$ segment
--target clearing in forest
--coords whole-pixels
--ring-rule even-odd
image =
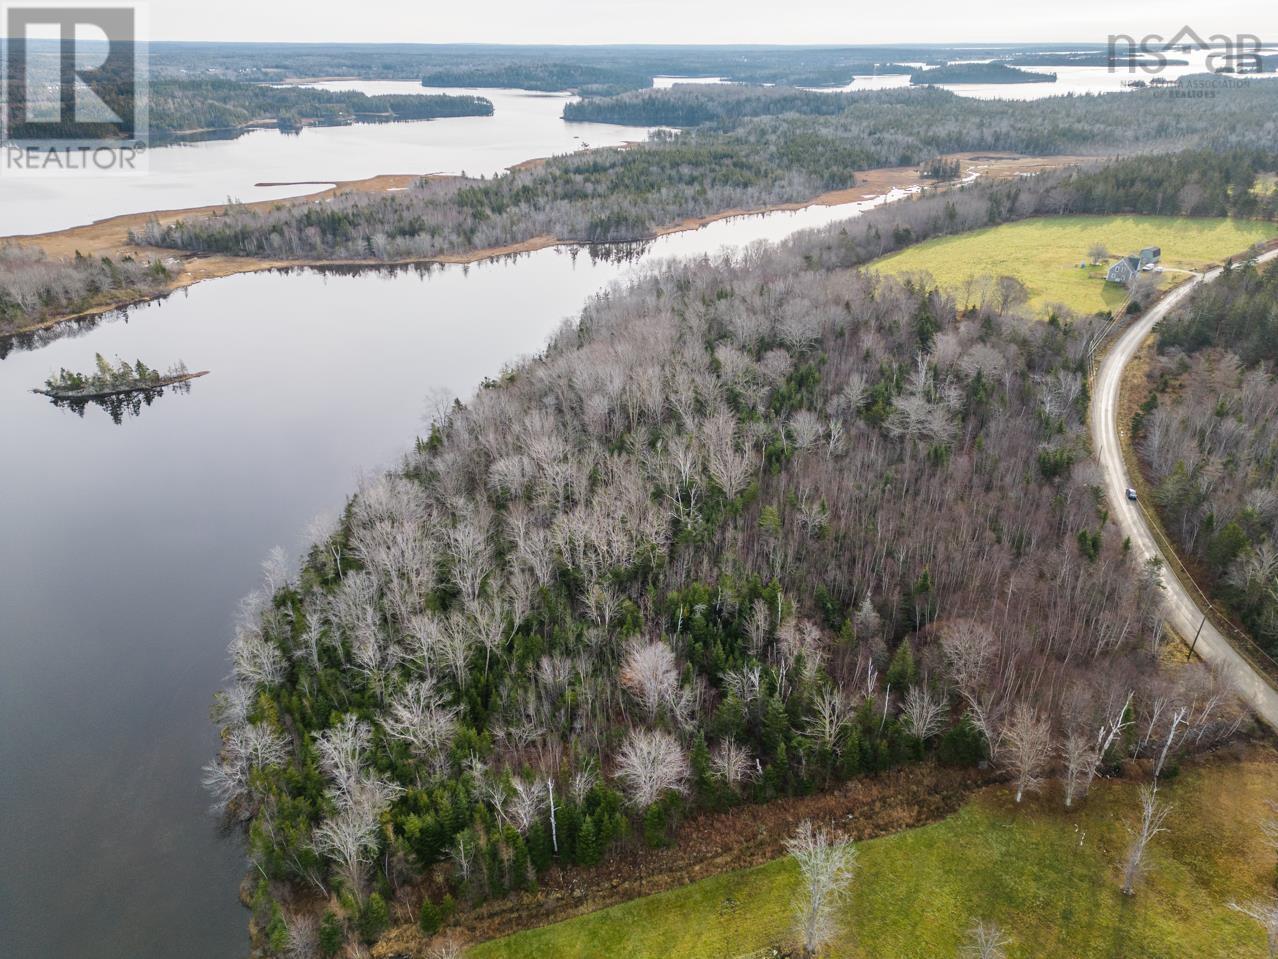
[[[1137,783],[1101,781],[1073,812],[1063,809],[1057,788],[1016,808],[1005,786],[984,791],[954,815],[937,823],[858,844],[858,866],[839,935],[827,953],[851,959],[958,956],[968,927],[977,919],[998,924],[1009,939],[1008,959],[1087,959],[1118,956],[1259,959],[1267,954],[1263,932],[1255,922],[1228,908],[1229,901],[1264,898],[1274,891],[1274,852],[1262,841],[1259,824],[1269,813],[1266,799],[1278,793],[1278,765],[1270,752],[1258,750],[1244,761],[1219,760],[1166,779],[1158,794],[1173,806],[1165,832],[1150,843],[1148,875],[1131,899],[1121,894],[1120,864],[1130,840],[1126,829],[1140,814]],[[730,959],[788,941],[796,872],[785,858],[473,947],[467,959],[580,959],[601,955],[615,959]]]
[[[1150,246],[1161,247],[1165,273],[1157,276],[1165,285],[1184,278],[1175,269],[1200,269],[1246,251],[1250,246],[1278,235],[1278,224],[1226,218],[1124,216],[1069,216],[1036,218],[957,235],[936,238],[875,261],[869,268],[897,275],[926,273],[963,303],[979,305],[992,277],[1011,276],[1020,281],[1028,292],[1028,306],[1041,313],[1058,303],[1083,314],[1123,308],[1129,293],[1123,286],[1105,282],[1105,272],[1114,259]],[[1092,249],[1102,245],[1111,257],[1093,266]]]

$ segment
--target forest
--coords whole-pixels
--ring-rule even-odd
[[[5,244],[0,246],[0,335],[48,318],[90,310],[105,303],[118,303],[121,299],[149,297],[166,289],[172,277],[170,270],[159,259],[141,260],[126,256],[117,259],[76,256],[70,259],[51,259],[34,247]]]
[[[1018,54],[1008,58],[1005,63],[1014,67],[1039,67],[1062,66],[1101,67],[1135,70],[1145,67],[1186,66],[1189,61],[1166,56],[1166,54],[1149,55],[1134,52],[1126,53],[1106,50],[1094,52],[1039,53]]]
[[[806,90],[785,86],[753,86],[738,84],[676,84],[667,89],[645,89],[610,97],[586,98],[564,104],[563,119],[571,121],[621,123],[630,125],[688,127],[735,121],[749,117],[789,114],[828,116],[840,113],[857,101],[845,94]]]
[[[675,139],[667,150],[595,151],[491,180],[431,179],[399,194],[345,194],[321,205],[279,206],[264,213],[233,205],[220,215],[163,226],[151,223],[134,240],[147,244],[240,255],[387,262],[516,243],[539,235],[553,235],[565,242],[596,243],[642,241],[658,227],[688,217],[813,195],[849,182],[792,176],[786,183],[768,179],[768,167],[757,154],[721,152],[718,166],[704,163],[705,154],[683,150]],[[978,182],[883,207],[865,214],[837,253],[841,265],[859,264],[921,240],[1038,215],[1131,213],[1272,218],[1278,214],[1278,195],[1255,189],[1259,176],[1278,167],[1278,157],[1264,150],[1240,149],[1222,152],[1197,151],[1136,157],[1058,171],[1008,183]],[[129,298],[145,298],[166,290],[172,274],[159,260],[94,258],[50,259],[31,247],[0,247],[0,333]],[[954,175],[953,163],[936,156],[922,169],[940,181]]]
[[[389,122],[469,116],[491,116],[494,108],[488,99],[469,95],[368,95],[353,91],[337,91],[210,78],[156,79],[148,84],[148,136],[157,144],[241,135],[257,127],[272,126],[291,132],[307,125],[343,125],[355,122]],[[108,75],[98,79],[96,89],[105,100],[132,118],[132,113],[121,105],[131,103],[133,78],[129,76],[112,81]],[[113,139],[119,133],[110,125],[103,125],[97,135],[102,139]],[[16,140],[25,137],[23,126],[15,126],[10,135]],[[18,79],[12,80],[15,95],[25,94]],[[33,103],[48,95],[48,91],[34,93]]]
[[[598,94],[651,87],[654,76],[716,76],[741,83],[842,87],[856,74],[911,72],[904,62],[939,63],[958,58],[1006,57],[1010,54],[1076,51],[1088,45],[1033,45],[953,48],[942,45],[786,46],[746,45],[647,45],[341,44],[276,44],[152,42],[150,58],[157,78],[183,78],[194,72],[230,79],[272,82],[290,78],[341,77],[425,80],[428,86],[505,87]]]
[[[1278,411],[1278,384],[1273,375],[1278,349],[1278,267],[1242,265],[1195,292],[1189,302],[1160,325],[1155,361],[1147,374],[1149,395],[1133,423],[1138,449],[1164,524],[1181,551],[1202,571],[1211,590],[1271,655],[1278,655],[1278,437],[1273,425]]]
[[[1056,74],[1022,69],[1000,62],[982,63],[951,63],[931,68],[913,71],[910,76],[910,84],[984,84],[1054,83],[1057,79]]]
[[[323,204],[258,211],[235,207],[208,218],[148,225],[136,239],[146,244],[237,255],[396,261],[512,244],[548,235],[566,243],[629,242],[648,238],[660,226],[729,209],[755,209],[771,203],[802,200],[855,183],[855,171],[884,163],[887,157],[865,154],[878,146],[874,142],[817,144],[807,139],[766,149],[734,149],[720,136],[659,138],[644,149],[590,151],[489,180],[433,179],[393,195],[345,194]],[[1133,212],[1163,214],[1272,216],[1278,198],[1250,190],[1258,173],[1276,166],[1272,154],[1240,149],[1226,154],[1199,152],[1124,160],[1016,181],[1011,187],[977,183],[956,191],[946,219],[908,212],[913,203],[897,204],[866,222],[886,224],[880,254],[920,238],[916,230],[892,241],[896,218],[932,220],[928,236],[1041,214]],[[919,144],[917,157],[921,163],[931,151]],[[893,139],[886,147],[901,150],[904,144]]]
[[[1157,670],[1162,633],[1156,572],[1136,565],[1108,521],[1097,468],[1087,452],[1085,368],[1104,318],[1028,320],[997,300],[960,315],[941,292],[844,269],[858,226],[809,233],[783,247],[660,267],[593,299],[540,356],[506,370],[468,401],[444,407],[399,467],[365,483],[295,565],[279,550],[265,561],[263,586],[245,602],[230,650],[234,677],[216,703],[224,747],[206,775],[220,810],[245,827],[254,871],[253,912],[268,953],[303,944],[326,957],[410,917],[427,937],[480,901],[535,887],[540,875],[667,843],[702,811],[805,793],[919,760],[962,766],[990,760],[1012,780],[1018,800],[1059,774],[1066,804],[1082,801],[1095,777],[1125,757],[1146,756],[1160,768],[1237,730],[1241,714],[1205,669]]]
[[[646,126],[663,117],[686,117],[683,126],[721,124],[739,137],[774,138],[798,136],[895,144],[904,163],[911,163],[921,147],[940,151],[999,149],[1038,154],[1108,152],[1122,150],[1273,142],[1272,106],[1278,82],[1250,80],[1244,87],[1230,86],[1228,80],[1206,74],[1184,79],[1205,95],[1196,98],[1174,96],[1170,90],[1144,89],[1097,95],[1070,95],[1031,101],[990,100],[964,97],[942,89],[924,88],[822,94],[840,107],[834,110],[809,91],[784,87],[760,88],[728,84],[678,84],[668,89],[640,91],[583,101],[565,108],[565,118]]]
[[[213,131],[245,132],[254,125],[269,123],[287,131],[309,124],[331,125],[358,122],[405,121],[467,116],[492,116],[492,101],[476,96],[420,95],[368,95],[352,91],[334,91],[209,79],[156,81],[149,86],[151,134],[160,141],[187,139],[192,134]]]

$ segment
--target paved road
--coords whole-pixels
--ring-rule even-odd
[[[1219,268],[1190,280],[1164,297],[1159,304],[1122,332],[1106,356],[1098,372],[1092,395],[1090,414],[1092,442],[1104,475],[1105,488],[1113,516],[1130,540],[1136,558],[1140,563],[1153,556],[1163,560],[1167,618],[1179,634],[1189,639],[1199,632],[1195,651],[1233,681],[1243,698],[1267,725],[1278,731],[1278,692],[1237,651],[1205,615],[1196,597],[1169,569],[1171,561],[1158,546],[1139,504],[1128,501],[1125,492],[1130,483],[1120,444],[1119,428],[1128,429],[1117,421],[1119,394],[1123,371],[1156,324],[1201,283],[1210,282],[1221,274]],[[1278,257],[1277,249],[1258,258],[1262,262]]]

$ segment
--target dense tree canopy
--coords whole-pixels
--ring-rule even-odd
[[[915,71],[910,74],[910,82],[915,85],[934,84],[986,84],[1055,83],[1057,74],[1034,70],[1027,70],[999,62],[973,63],[951,63]]]
[[[799,793],[929,755],[960,764],[993,757],[1031,791],[1054,766],[1058,736],[1082,743],[1067,762],[1080,796],[1104,761],[1215,740],[1234,725],[1207,673],[1158,673],[1159,591],[1107,524],[1083,423],[1087,354],[1101,320],[1030,321],[989,306],[961,316],[941,293],[833,266],[856,241],[838,227],[772,250],[658,269],[592,301],[541,356],[515,367],[438,421],[399,468],[364,485],[337,526],[319,536],[296,577],[276,554],[232,641],[233,683],[218,701],[225,746],[208,779],[224,809],[247,819],[262,925],[298,907],[297,890],[310,889],[329,901],[334,928],[374,937],[389,899],[415,903],[423,876],[465,901],[525,888],[550,864],[593,863],[628,842],[664,843],[679,819],[709,807]],[[440,908],[421,909],[422,927],[438,928]],[[1169,732],[1163,704],[1185,705]]]
[[[1148,375],[1153,391],[1136,421],[1139,449],[1167,529],[1208,578],[1214,590],[1268,652],[1278,656],[1278,433],[1273,426],[1278,410],[1278,386],[1273,375],[1278,362],[1278,266],[1240,266],[1195,293],[1188,303],[1160,326],[1157,362]]]
[[[592,150],[492,179],[430,179],[397,194],[345,194],[325,203],[278,207],[267,211],[233,208],[211,217],[146,228],[140,238],[145,243],[199,251],[261,256],[349,259],[383,261],[425,258],[445,253],[504,246],[543,236],[581,244],[649,239],[658,228],[690,217],[808,199],[822,192],[851,185],[857,170],[901,160],[900,145],[806,136],[747,148],[730,135],[661,139],[641,149]],[[1153,156],[1046,174],[1010,183],[979,183],[947,194],[949,206],[930,197],[923,214],[905,202],[866,221],[880,225],[882,253],[921,238],[918,225],[927,222],[926,235],[954,232],[1039,214],[1128,212],[1205,215],[1273,215],[1275,196],[1260,197],[1249,188],[1259,171],[1275,166],[1273,153],[1242,151],[1228,154],[1196,153],[1170,157]],[[931,152],[917,146],[919,160]]]
[[[157,259],[75,257],[68,259],[49,259],[39,249],[12,244],[0,246],[0,334],[51,316],[64,315],[94,308],[105,302],[115,302],[135,296],[140,298],[152,295],[166,288],[171,278],[170,268]]]
[[[417,120],[465,116],[492,116],[492,101],[476,96],[413,95],[368,95],[351,91],[334,91],[292,86],[285,87],[211,79],[205,80],[157,81],[149,86],[150,130],[161,140],[182,139],[184,134],[242,129],[256,123],[271,122],[286,130],[310,123],[331,124]]]

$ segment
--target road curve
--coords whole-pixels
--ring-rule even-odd
[[[1120,445],[1120,427],[1126,431],[1127,425],[1118,423],[1119,397],[1123,371],[1155,326],[1201,283],[1211,282],[1221,274],[1219,267],[1181,285],[1162,298],[1159,303],[1118,335],[1098,370],[1091,397],[1090,424],[1093,447],[1102,471],[1111,514],[1131,543],[1135,559],[1142,563],[1152,556],[1163,560],[1167,619],[1180,635],[1188,639],[1198,635],[1195,652],[1230,679],[1257,716],[1273,729],[1278,730],[1278,691],[1227,641],[1180,579],[1169,573],[1171,561],[1160,548],[1139,505],[1126,499],[1126,489],[1134,484],[1130,481]],[[1278,249],[1258,257],[1260,263],[1278,257]]]

